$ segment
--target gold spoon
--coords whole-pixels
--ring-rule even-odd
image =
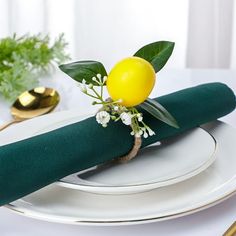
[[[60,97],[57,91],[51,88],[39,87],[38,87],[31,90],[23,92],[17,99],[13,104],[11,108],[11,114],[13,118],[13,120],[0,127],[0,131],[6,128],[12,124],[16,123],[45,114],[50,112],[56,107],[60,100]]]
[[[235,236],[236,234],[236,220],[228,229],[223,235],[224,236]]]

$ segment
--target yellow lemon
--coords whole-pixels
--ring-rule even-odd
[[[151,92],[154,86],[155,82],[155,72],[153,66],[147,61],[141,58],[137,57],[129,57],[122,60],[115,65],[109,74],[107,80],[107,84],[106,82],[108,92],[113,101],[121,99],[121,104],[127,107],[135,106],[145,101]]]

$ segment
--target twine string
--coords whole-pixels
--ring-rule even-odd
[[[142,144],[142,140],[140,136],[133,136],[135,137],[134,142],[134,144],[132,148],[129,152],[129,153],[121,157],[120,157],[117,159],[119,163],[126,163],[136,157],[136,156],[139,151]]]
[[[134,143],[132,149],[125,155],[121,157],[116,158],[115,160],[116,160],[120,163],[126,163],[130,161],[131,160],[136,157],[140,149],[142,144],[142,140],[140,136],[134,135]],[[108,98],[105,100],[110,102],[113,100],[110,98]],[[102,108],[100,109],[99,109],[97,113],[103,110]]]

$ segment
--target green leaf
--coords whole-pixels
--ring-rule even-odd
[[[140,57],[148,61],[152,64],[154,68],[156,73],[162,69],[168,60],[172,53],[174,48],[175,43],[174,42],[164,41],[159,41],[147,45],[138,50],[134,55],[135,56]]]
[[[101,63],[97,61],[79,61],[71,63],[60,65],[59,68],[65,73],[75,80],[81,83],[84,78],[87,84],[92,84],[97,86],[98,84],[91,79],[98,74],[101,74],[102,78],[105,76],[107,76],[107,73],[102,63]]]
[[[176,128],[179,128],[178,124],[174,117],[159,103],[156,101],[152,99],[148,99],[143,102],[143,103],[139,105],[140,107],[148,112],[156,118],[167,124]]]

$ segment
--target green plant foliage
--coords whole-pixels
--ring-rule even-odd
[[[50,40],[49,36],[43,36],[40,34],[33,36],[26,35],[21,37],[17,37],[15,33],[13,37],[9,37],[0,39],[0,94],[6,99],[13,102],[20,93],[37,85],[37,81],[38,77],[45,73],[47,73],[53,68],[54,64],[59,64],[64,62],[70,58],[65,52],[65,48],[67,44],[64,39],[64,35],[62,34],[56,39],[52,45],[50,45]]]

